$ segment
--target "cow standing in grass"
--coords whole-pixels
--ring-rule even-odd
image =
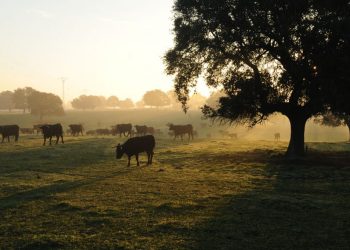
[[[2,143],[3,143],[5,138],[7,138],[8,142],[10,142],[10,136],[14,136],[16,142],[18,141],[19,133],[19,126],[17,125],[3,125],[5,126],[0,126],[0,133],[2,136]]]
[[[79,134],[83,135],[83,130],[84,130],[82,125],[80,124],[70,124],[69,126],[71,133],[72,136],[78,136]]]
[[[122,134],[127,137],[131,136],[132,128],[132,124],[128,123],[130,124],[118,124],[114,126],[112,126],[112,135],[116,135],[119,134],[120,138]]]
[[[147,126],[143,125],[135,125],[136,133],[137,136],[142,136],[146,135],[147,131]]]
[[[53,136],[57,137],[56,138],[56,144],[58,144],[59,139],[61,136],[61,142],[64,143],[63,138],[63,130],[62,125],[58,123],[59,124],[48,125],[44,125],[39,128],[43,131],[42,132],[44,137],[44,141],[43,145],[47,144],[46,143],[46,139],[49,138],[49,143],[51,146],[51,141]]]
[[[188,134],[188,137],[189,141],[192,137],[192,141],[194,137],[193,134],[193,126],[191,124],[183,125],[177,125],[169,124],[169,130],[173,131],[174,133],[174,140],[178,137],[180,136],[182,141],[183,139],[183,135]]]
[[[139,166],[139,153],[146,152],[147,154],[148,162],[147,160],[147,165],[152,164],[153,156],[154,155],[155,139],[153,135],[145,135],[147,136],[134,137],[129,139],[122,145],[118,144],[116,147],[116,158],[119,159],[125,154],[128,156],[128,165],[126,166],[130,166],[130,162],[131,156],[135,155],[137,163],[137,166]]]
[[[274,136],[275,141],[279,141],[280,139],[280,133],[275,133]]]

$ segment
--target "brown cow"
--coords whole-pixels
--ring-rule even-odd
[[[2,143],[3,143],[5,138],[7,138],[8,142],[10,142],[10,136],[14,136],[16,142],[18,141],[19,133],[19,126],[17,125],[3,125],[5,126],[0,126],[0,133],[2,136]]]
[[[190,141],[191,137],[193,141],[193,126],[191,124],[183,125],[177,125],[169,124],[169,130],[173,131],[174,133],[174,141],[179,135],[182,141],[183,140],[183,136],[184,134],[188,134],[188,138]]]

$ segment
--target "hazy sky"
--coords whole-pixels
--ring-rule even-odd
[[[62,96],[62,85],[58,77],[67,77],[66,86],[66,101],[81,94],[108,95],[116,95],[121,98],[130,97],[135,100],[140,99],[145,91],[157,88],[164,90],[170,90],[173,85],[171,77],[165,75],[162,59],[164,54],[172,45],[172,0],[0,0],[0,91],[7,90],[13,90],[18,87],[31,86],[38,90],[56,93]]]

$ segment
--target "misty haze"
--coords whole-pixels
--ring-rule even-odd
[[[350,61],[350,1],[256,1],[234,0],[199,1],[176,0],[132,1],[47,1],[39,0],[17,1],[4,0],[0,5],[0,249],[321,249],[349,249],[350,204],[350,78],[348,72]]]

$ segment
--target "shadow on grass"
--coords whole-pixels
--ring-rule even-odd
[[[182,246],[186,249],[311,249],[349,249],[350,243],[349,237],[350,233],[350,199],[349,195],[350,187],[350,154],[339,152],[313,152],[304,160],[288,162],[280,156],[270,156],[268,151],[254,151],[239,154],[242,158],[265,163],[263,178],[252,179],[255,189],[236,196],[225,195],[221,197],[217,207],[207,220],[190,228],[183,228],[181,224],[167,224],[155,229],[168,235],[175,231],[181,237],[189,240]],[[237,159],[234,155],[231,159]],[[209,206],[213,204],[208,202]]]
[[[114,157],[114,153],[110,145],[113,139],[86,139],[79,141],[73,141],[70,143],[48,146],[29,148],[15,148],[11,151],[0,151],[0,158],[2,163],[0,169],[0,174],[12,173],[18,171],[34,171],[55,172],[64,169],[72,169],[76,167],[82,167],[86,165],[96,164],[104,162],[109,158],[111,159]]]

